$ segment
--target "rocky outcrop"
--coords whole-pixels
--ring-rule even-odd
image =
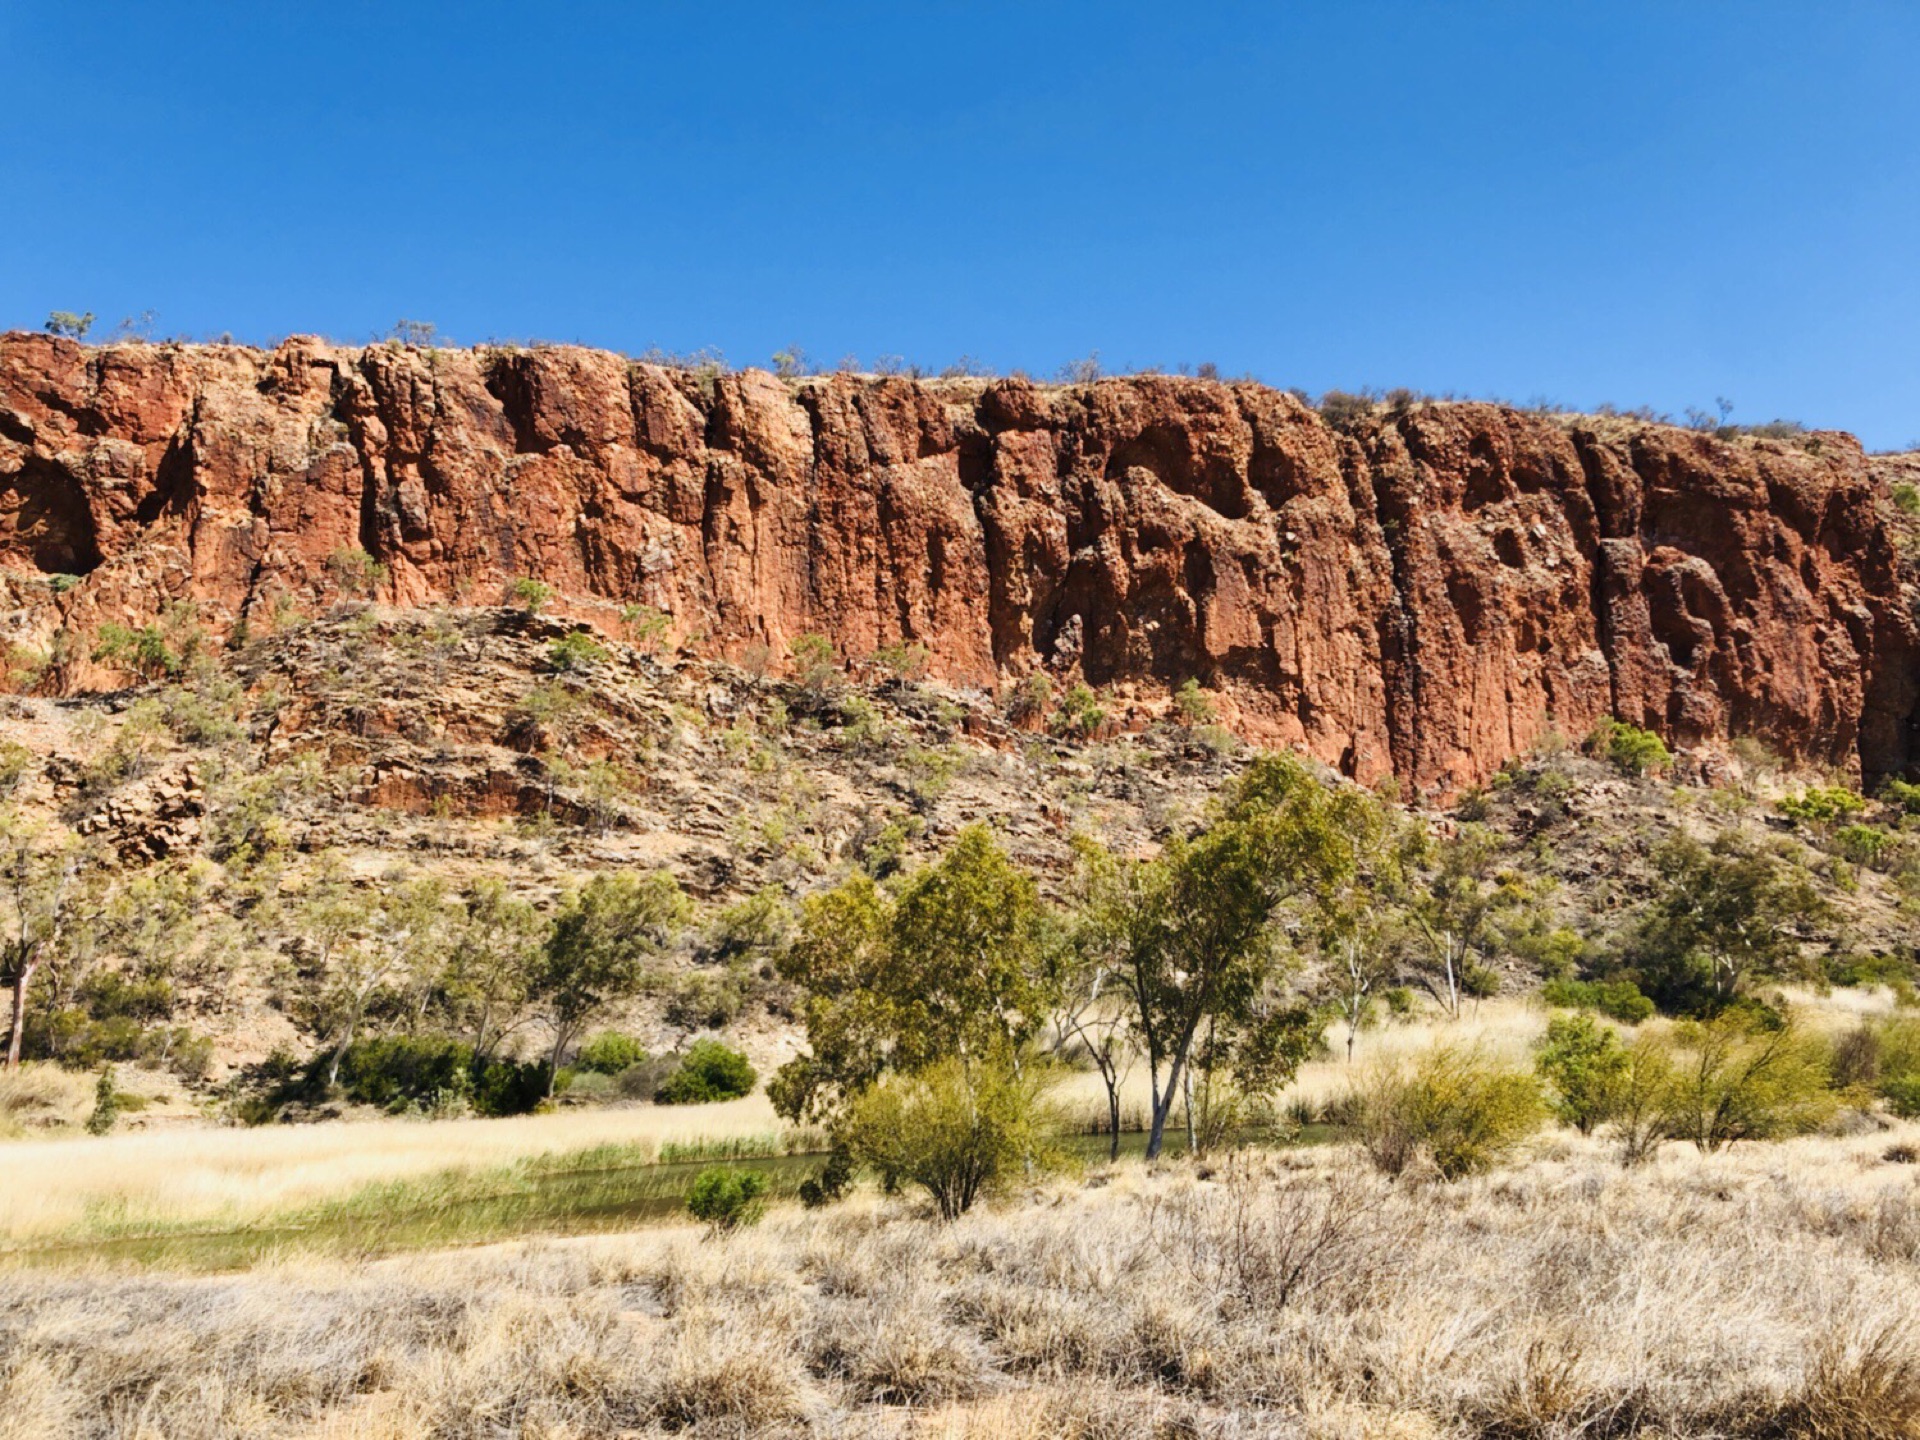
[[[1290,395],[1254,386],[1147,375],[1080,385],[684,372],[566,346],[523,351],[344,349],[297,337],[275,348],[81,345],[20,333],[0,338],[0,550],[13,644],[57,651],[44,685],[72,690],[116,680],[88,657],[102,624],[145,625],[186,601],[208,632],[268,626],[363,582],[343,560],[359,550],[382,562],[377,597],[395,603],[495,603],[514,576],[544,579],[565,611],[616,631],[623,603],[666,611],[679,641],[717,654],[782,657],[795,636],[822,632],[849,658],[901,641],[929,646],[934,674],[955,683],[997,687],[1032,671],[1161,693],[1191,676],[1214,688],[1244,734],[1302,748],[1355,776],[1445,789],[1476,780],[1553,728],[1576,734],[1609,712],[1684,743],[1749,732],[1792,754],[1887,773],[1914,757],[1916,632],[1876,476],[1852,437],[1826,431],[1790,440],[1730,439],[1597,417],[1535,417],[1480,404],[1418,406],[1335,430]]]

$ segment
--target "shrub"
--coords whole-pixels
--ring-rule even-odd
[[[329,554],[326,564],[326,570],[339,588],[353,594],[366,595],[372,593],[385,583],[389,574],[388,567],[361,548],[354,546],[341,546]]]
[[[536,615],[553,598],[554,590],[549,584],[532,577],[520,577],[510,583],[507,592],[509,601],[523,610],[529,615]]]
[[[1894,1114],[1907,1119],[1920,1118],[1920,1075],[1911,1075],[1883,1081],[1879,1091]]]
[[[805,633],[790,642],[789,653],[802,683],[810,689],[818,691],[828,689],[835,679],[833,642],[825,635],[818,633]]]
[[[1418,1156],[1426,1155],[1445,1179],[1452,1180],[1490,1168],[1539,1127],[1545,1117],[1539,1086],[1533,1077],[1500,1064],[1477,1049],[1439,1043],[1410,1065],[1378,1071],[1356,1102],[1359,1138],[1376,1165],[1388,1174],[1398,1174]]]
[[[67,338],[82,339],[92,327],[95,317],[94,312],[76,313],[55,310],[49,313],[44,328],[47,333]]]
[[[1876,1087],[1894,1113],[1905,1118],[1920,1118],[1920,1020],[1904,1018],[1885,1021],[1875,1028]]]
[[[150,624],[135,630],[110,621],[100,627],[92,657],[94,661],[130,671],[148,680],[155,680],[178,673],[183,659],[168,643],[166,635],[158,625]]]
[[[710,1103],[738,1098],[749,1094],[757,1081],[757,1073],[743,1054],[715,1040],[699,1040],[692,1045],[676,1070],[660,1087],[655,1096],[656,1103],[669,1104]]]
[[[1611,718],[1603,718],[1596,727],[1593,739],[1595,753],[1606,759],[1624,774],[1638,776],[1665,769],[1672,761],[1671,754],[1659,736],[1651,732]]]
[[[519,1114],[533,1110],[545,1093],[545,1066],[498,1060],[476,1067],[471,1048],[447,1036],[388,1036],[354,1041],[341,1058],[339,1082],[348,1099],[398,1112],[410,1108],[445,1113],[453,1096],[482,1115]],[[309,1061],[303,1077],[288,1088],[285,1097],[322,1094],[331,1051],[322,1050]]]
[[[1848,824],[1837,830],[1833,838],[1835,846],[1843,857],[1852,863],[1876,868],[1886,857],[1894,838],[1891,833],[1877,826],[1864,824]]]
[[[1891,496],[1894,504],[1903,513],[1909,515],[1920,515],[1920,488],[1909,482],[1898,482],[1891,487]]]
[[[873,1166],[889,1189],[908,1182],[926,1189],[944,1220],[952,1221],[1017,1172],[1050,1167],[1058,1159],[1047,1137],[1051,1128],[1044,1100],[1048,1077],[1038,1064],[1017,1065],[1004,1060],[966,1062],[952,1057],[910,1076],[888,1075],[854,1099],[839,1138],[852,1160]]]
[[[551,643],[548,650],[548,665],[555,671],[564,673],[578,671],[605,660],[609,652],[585,631],[573,631]]]
[[[644,1063],[649,1057],[645,1047],[629,1036],[609,1031],[594,1036],[581,1047],[574,1060],[575,1068],[607,1076],[615,1076],[633,1066]]]
[[[840,1200],[851,1187],[854,1176],[854,1166],[851,1158],[843,1149],[834,1149],[820,1172],[800,1183],[799,1194],[803,1204],[808,1209],[820,1208]]]
[[[1816,786],[1777,801],[1776,808],[1781,814],[1798,822],[1821,826],[1843,823],[1866,809],[1866,800],[1854,791],[1841,786]]]
[[[1571,1009],[1590,1009],[1627,1024],[1638,1024],[1652,1016],[1655,1010],[1654,1002],[1631,980],[1585,982],[1561,979],[1547,982],[1542,989],[1542,997],[1548,1004]]]
[[[1553,1109],[1560,1120],[1587,1135],[1614,1116],[1628,1065],[1627,1055],[1616,1035],[1586,1015],[1554,1017],[1536,1059],[1536,1071],[1554,1092]]]
[[[1105,718],[1106,713],[1097,692],[1083,683],[1075,683],[1063,697],[1051,723],[1054,733],[1089,738],[1096,732]]]
[[[1216,711],[1211,699],[1201,688],[1196,679],[1189,678],[1175,691],[1174,702],[1176,711],[1183,723],[1190,726],[1211,724],[1216,718]]]
[[[1703,1153],[1725,1148],[1741,1140],[1775,1138],[1812,1131],[1835,1111],[1838,1102],[1830,1087],[1832,1057],[1824,1044],[1790,1024],[1770,1024],[1743,1009],[1731,1009],[1710,1020],[1683,1024],[1674,1037],[1680,1051],[1665,1109],[1666,1128],[1674,1137],[1692,1141]]]
[[[924,676],[931,661],[931,653],[927,645],[916,643],[896,643],[880,647],[872,656],[873,662],[897,678],[908,680],[918,680]]]
[[[98,1136],[106,1134],[112,1130],[122,1109],[121,1097],[116,1088],[116,1079],[113,1067],[109,1065],[102,1069],[96,1087],[94,1108],[84,1125],[89,1134]]]
[[[1920,785],[1896,779],[1889,779],[1880,791],[1880,797],[1885,803],[1898,807],[1909,814],[1920,814]]]
[[[692,1185],[687,1202],[689,1212],[717,1232],[730,1231],[757,1223],[764,1212],[768,1178],[764,1173],[725,1167],[713,1167],[700,1172]]]

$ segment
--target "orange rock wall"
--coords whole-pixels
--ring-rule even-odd
[[[1871,463],[1850,437],[1725,442],[1672,427],[1536,418],[1481,404],[1427,406],[1339,433],[1291,396],[1261,387],[1144,375],[1081,386],[834,376],[788,382],[759,371],[705,377],[572,347],[503,352],[343,349],[299,337],[274,348],[82,345],[39,335],[0,336],[0,552],[13,642],[44,648],[64,629],[66,661],[50,682],[71,689],[113,681],[86,659],[100,623],[145,623],[186,599],[209,630],[265,625],[283,595],[307,610],[338,593],[328,557],[358,546],[388,565],[387,601],[495,604],[513,576],[545,579],[569,612],[610,623],[622,601],[668,610],[680,636],[721,654],[825,632],[848,657],[900,640],[928,645],[939,677],[992,687],[1042,667],[1061,679],[1161,688],[1194,676],[1223,693],[1235,726],[1254,738],[1302,748],[1365,781],[1388,773],[1437,790],[1475,781],[1553,728],[1577,735],[1608,712],[1682,742],[1751,732],[1788,754],[1891,772],[1912,758],[1916,635]]]

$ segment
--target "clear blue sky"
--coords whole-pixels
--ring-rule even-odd
[[[1876,448],[1920,438],[1920,11],[1913,3],[1157,4],[878,4],[100,3],[0,0],[1,325],[38,326],[50,309],[158,313],[158,331],[264,340],[300,330],[359,340],[404,316],[432,321],[455,340],[548,338],[626,349],[716,347],[742,365],[795,341],[820,360],[893,353],[937,367],[962,354],[1040,374],[1095,349],[1110,369],[1202,362],[1313,390],[1373,385],[1678,409],[1730,397],[1738,421],[1786,416],[1854,429]]]

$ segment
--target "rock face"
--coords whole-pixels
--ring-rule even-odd
[[[901,641],[929,646],[935,676],[993,687],[1032,671],[1160,692],[1192,676],[1218,691],[1243,734],[1304,749],[1365,782],[1389,774],[1438,790],[1476,781],[1552,728],[1576,735],[1610,713],[1681,742],[1752,733],[1785,753],[1887,773],[1915,758],[1916,634],[1878,480],[1853,438],[1828,431],[1788,441],[1733,440],[1597,417],[1530,417],[1487,404],[1425,405],[1335,430],[1291,396],[1258,386],[1147,376],[1076,385],[682,372],[565,346],[524,351],[342,349],[297,337],[268,352],[236,347],[85,347],[48,336],[0,336],[0,564],[12,644],[55,653],[42,685],[71,691],[117,679],[89,658],[101,624],[147,625],[185,600],[212,634],[321,606],[358,581],[341,559],[362,550],[384,564],[376,597],[396,603],[495,604],[514,576],[538,576],[557,591],[557,608],[615,631],[623,602],[667,612],[677,640],[717,654],[784,657],[795,636],[822,632],[849,658]]]

